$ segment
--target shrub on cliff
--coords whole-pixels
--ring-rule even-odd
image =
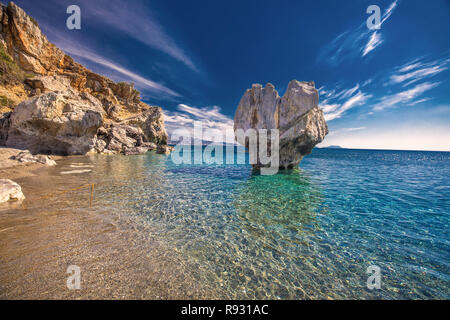
[[[21,83],[27,78],[32,76],[25,73],[14,61],[8,54],[3,46],[4,45],[0,45],[0,84],[14,84]]]

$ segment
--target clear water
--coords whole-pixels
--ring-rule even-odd
[[[162,275],[173,292],[179,292],[181,287],[194,286],[185,279],[201,285],[199,296],[208,298],[277,299],[449,299],[450,284],[449,254],[450,250],[449,222],[450,206],[450,153],[429,152],[341,150],[317,149],[302,161],[300,169],[283,172],[273,176],[263,176],[253,173],[249,165],[176,165],[167,157],[150,153],[140,156],[95,156],[70,158],[60,161],[57,167],[44,170],[55,188],[63,190],[69,185],[96,182],[95,197],[92,210],[104,217],[127,216],[138,226],[132,231],[144,240],[138,249],[144,253],[157,250],[158,262],[170,259],[173,265]],[[86,207],[86,196],[79,194],[61,195],[50,200],[37,200],[39,192],[36,182],[24,181],[25,188],[36,193],[27,200],[31,212],[53,208]],[[381,289],[368,290],[366,283],[368,267],[373,265],[381,268]],[[127,268],[127,277],[135,280],[147,277],[132,265]],[[60,175],[64,172],[90,165],[92,172]],[[176,274],[183,274],[184,278],[176,278]],[[152,242],[152,249],[144,245]]]

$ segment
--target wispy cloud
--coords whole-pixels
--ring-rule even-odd
[[[383,43],[383,39],[381,38],[381,34],[374,31],[370,37],[370,38],[363,51],[362,55],[363,57],[365,56],[372,51],[377,47]]]
[[[349,128],[344,128],[336,130],[331,131],[329,134],[329,136],[332,136],[346,134],[353,132],[360,131],[367,129],[366,127],[353,127]]]
[[[382,97],[378,103],[374,105],[373,110],[376,111],[380,111],[385,109],[394,107],[398,105],[408,105],[415,104],[419,103],[424,101],[423,100],[418,102],[414,100],[424,93],[434,88],[440,84],[440,82],[436,82],[432,83],[430,82],[426,82],[415,86],[411,89],[403,91],[390,95]]]
[[[342,99],[346,99],[352,96],[353,94],[359,90],[359,84],[358,84],[354,87],[349,89],[343,90],[339,93],[336,96],[336,98]]]
[[[365,87],[373,83],[374,80],[375,79],[371,78],[367,80],[362,83],[362,87]]]
[[[176,112],[165,112],[165,123],[166,129],[170,137],[175,130],[182,129],[192,133],[194,122],[201,121],[203,129],[210,129],[217,130],[224,134],[228,129],[231,133],[235,122],[228,116],[221,113],[221,109],[217,106],[201,108],[194,107],[183,104],[179,104]],[[224,137],[228,140],[224,142],[234,143],[234,134],[232,137]]]
[[[218,124],[224,125],[222,124],[233,126],[233,121],[227,116],[221,113],[220,107],[216,106],[209,108],[197,108],[189,106],[181,103],[178,107],[179,110],[188,114],[194,117],[198,120],[209,122],[214,124]]]
[[[158,82],[153,81],[134,72],[118,64],[113,62],[97,53],[94,49],[86,47],[74,42],[68,40],[58,31],[46,25],[41,23],[42,28],[46,31],[46,33],[52,36],[52,39],[56,46],[69,55],[89,61],[97,65],[105,67],[110,70],[112,70],[121,75],[120,77],[120,81],[129,81],[134,83],[139,89],[148,89],[155,92],[162,93],[168,96],[175,97],[181,97],[180,94]]]
[[[398,5],[399,0],[395,0],[388,8],[383,15],[381,23],[382,24],[389,19],[392,14],[393,13],[395,9]]]
[[[365,57],[384,42],[381,30],[370,30],[367,28],[366,21],[365,21],[352,30],[348,30],[338,35],[333,41],[323,48],[318,58],[321,61],[325,61],[330,64],[336,66],[346,60],[350,60],[359,57]],[[381,26],[389,19],[398,5],[399,0],[395,0],[385,11],[381,18],[380,25]]]
[[[372,95],[364,93],[359,90],[359,83],[355,87],[348,89],[342,90],[336,94],[334,91],[325,95],[327,97],[321,102],[320,106],[324,113],[325,118],[328,122],[339,118],[347,111],[355,107],[360,106],[366,103],[372,96]]]
[[[444,71],[448,70],[448,65],[450,62],[447,58],[434,61],[430,62],[425,62],[418,60],[409,63],[399,68],[390,77],[390,83],[396,84],[403,83],[405,87],[414,83],[422,80],[436,75]]]
[[[86,12],[86,19],[90,19],[96,23],[103,23],[109,26],[113,30],[117,30],[139,41],[152,48],[162,52],[181,62],[194,71],[198,71],[192,60],[186,53],[165,30],[156,17],[154,13],[148,10],[148,6],[144,6],[136,1],[130,0],[126,2],[114,0],[98,0],[94,1],[83,0],[82,2],[84,7],[89,8],[83,12]]]
[[[85,50],[81,50],[71,47],[67,47],[63,50],[71,55],[83,58],[95,63],[101,65],[117,72],[121,74],[127,78],[131,80],[139,87],[146,87],[152,90],[163,92],[171,96],[180,97],[180,94],[158,83],[143,77],[135,73],[112,62],[94,53]]]
[[[374,76],[362,83],[349,88],[340,88],[337,84],[332,91],[324,86],[318,89],[321,99],[320,106],[325,114],[325,118],[329,121],[337,119],[343,116],[346,111],[354,107],[366,104],[370,109],[365,115],[371,115],[378,111],[399,106],[414,106],[431,100],[434,98],[423,96],[425,93],[442,84],[442,80],[433,82],[432,78],[445,71],[449,70],[450,61],[447,57],[439,59],[427,60],[421,57],[407,63],[394,68],[391,72],[382,71],[382,76]],[[386,87],[389,87],[389,93],[385,95]]]
[[[409,106],[414,106],[418,104],[419,104],[432,100],[431,98],[422,98],[424,99],[420,99],[412,102],[407,105]]]

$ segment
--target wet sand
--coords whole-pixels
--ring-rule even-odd
[[[42,164],[38,163],[22,163],[18,161],[10,159],[11,157],[16,155],[24,150],[12,148],[0,147],[0,179],[10,179],[12,180],[34,175],[34,171],[40,168],[45,168],[46,166]],[[52,156],[52,159],[57,160],[65,159],[64,157],[58,156]]]

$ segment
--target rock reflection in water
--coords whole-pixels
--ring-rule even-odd
[[[232,204],[235,209],[238,227],[244,231],[240,239],[234,239],[247,244],[247,255],[242,257],[237,257],[239,262],[238,270],[242,268],[253,275],[246,285],[245,294],[236,294],[234,298],[267,298],[274,299],[278,298],[289,299],[309,297],[303,289],[305,278],[303,272],[305,263],[311,263],[310,248],[309,241],[319,227],[316,218],[317,212],[321,210],[322,196],[320,189],[311,182],[308,177],[299,170],[280,171],[277,175],[267,176],[254,172],[248,180],[242,183],[236,188]]]
[[[316,219],[317,212],[322,202],[322,196],[318,187],[314,185],[310,182],[308,177],[299,170],[284,170],[275,175],[261,175],[257,172],[253,172],[251,178],[240,187],[233,203],[241,220],[243,227],[262,236],[275,239],[277,236],[287,240],[299,235],[303,232],[313,232],[318,226]]]

